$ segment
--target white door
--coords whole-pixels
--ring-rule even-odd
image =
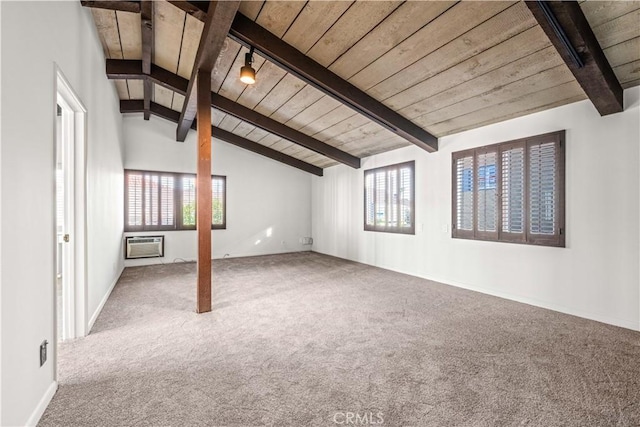
[[[85,196],[85,132],[86,110],[60,71],[56,70],[57,77],[55,123],[55,172],[55,244],[56,268],[55,275],[56,297],[55,305],[56,341],[60,342],[67,339],[81,337],[87,334],[87,326],[85,230],[86,215]]]
[[[60,95],[57,100],[56,159],[56,265],[56,280],[58,336],[61,341],[66,339],[73,338],[75,334],[74,301],[74,238],[74,183],[73,179],[74,171],[74,112],[65,100]]]

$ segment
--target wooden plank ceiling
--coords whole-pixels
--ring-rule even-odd
[[[584,92],[523,2],[387,1],[268,1],[242,1],[238,11],[317,62],[432,134],[439,137],[585,99]],[[255,53],[253,66],[257,72],[255,85],[248,86],[238,81],[247,48],[227,38],[212,75],[211,91],[359,158],[409,145],[408,141],[311,86]],[[623,88],[640,85],[640,1],[586,1],[581,7]],[[186,79],[190,79],[203,25],[198,19],[166,1],[154,1],[153,6],[153,63]],[[142,55],[140,14],[94,8],[92,12],[107,58],[140,60]],[[321,168],[333,165],[336,161],[212,108],[213,125]],[[151,101],[178,112],[182,110],[185,96],[154,83]],[[115,84],[121,100],[140,100],[144,98],[142,80],[116,80]]]

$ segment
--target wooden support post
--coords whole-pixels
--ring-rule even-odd
[[[197,94],[197,130],[198,138],[196,187],[197,191],[196,201],[197,205],[197,224],[198,246],[197,277],[197,313],[211,312],[211,233],[212,211],[211,174],[211,136],[212,138],[210,97],[211,91],[211,71],[199,70],[196,78]]]

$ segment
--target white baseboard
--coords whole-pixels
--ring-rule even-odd
[[[349,260],[356,262],[412,276],[421,278],[446,285],[453,286],[477,292],[542,308],[587,319],[596,321],[636,331],[640,331],[640,326],[637,322],[610,316],[599,313],[595,313],[568,307],[555,303],[509,293],[495,289],[471,285],[437,277],[433,277],[400,270],[392,267],[381,265],[376,265],[357,260]],[[334,255],[315,250],[316,252],[325,254],[330,256]]]
[[[215,260],[229,258],[235,258],[252,257],[283,254],[289,253],[308,252],[312,250],[307,246],[300,249],[290,248],[266,252],[237,252],[230,254],[212,254],[212,260]],[[130,260],[125,260],[125,268],[132,267],[173,264],[173,261],[166,261],[160,258],[146,258],[148,259],[140,258],[142,259]],[[193,263],[197,262],[197,259],[193,258],[174,258],[180,263],[186,262]]]
[[[223,259],[234,258],[255,257],[286,254],[304,252],[309,252],[312,250],[307,248],[299,249],[287,248],[285,249],[261,253],[241,252],[230,254],[225,257],[218,254],[212,256],[212,259]]]
[[[59,384],[55,381],[53,381],[44,394],[36,407],[27,421],[25,425],[28,427],[35,427],[38,423],[52,399],[56,392]]]
[[[525,297],[489,288],[475,286],[451,281],[443,279],[418,276],[428,280],[477,292],[510,300],[566,314],[575,316],[637,331],[640,331],[639,325],[635,322],[610,316],[567,307],[563,305],[528,297]]]
[[[94,324],[98,317],[111,294],[114,288],[121,276],[124,270],[124,265],[117,275],[95,311],[92,316],[89,322],[87,330],[87,335],[91,333],[91,330]]]

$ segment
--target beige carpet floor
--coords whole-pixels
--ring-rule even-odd
[[[59,356],[59,389],[41,421],[42,426],[327,426],[344,425],[413,426],[640,426],[640,333],[319,254],[300,253],[214,261],[213,313],[195,315],[195,264],[179,264],[126,269],[88,337],[63,344]]]

